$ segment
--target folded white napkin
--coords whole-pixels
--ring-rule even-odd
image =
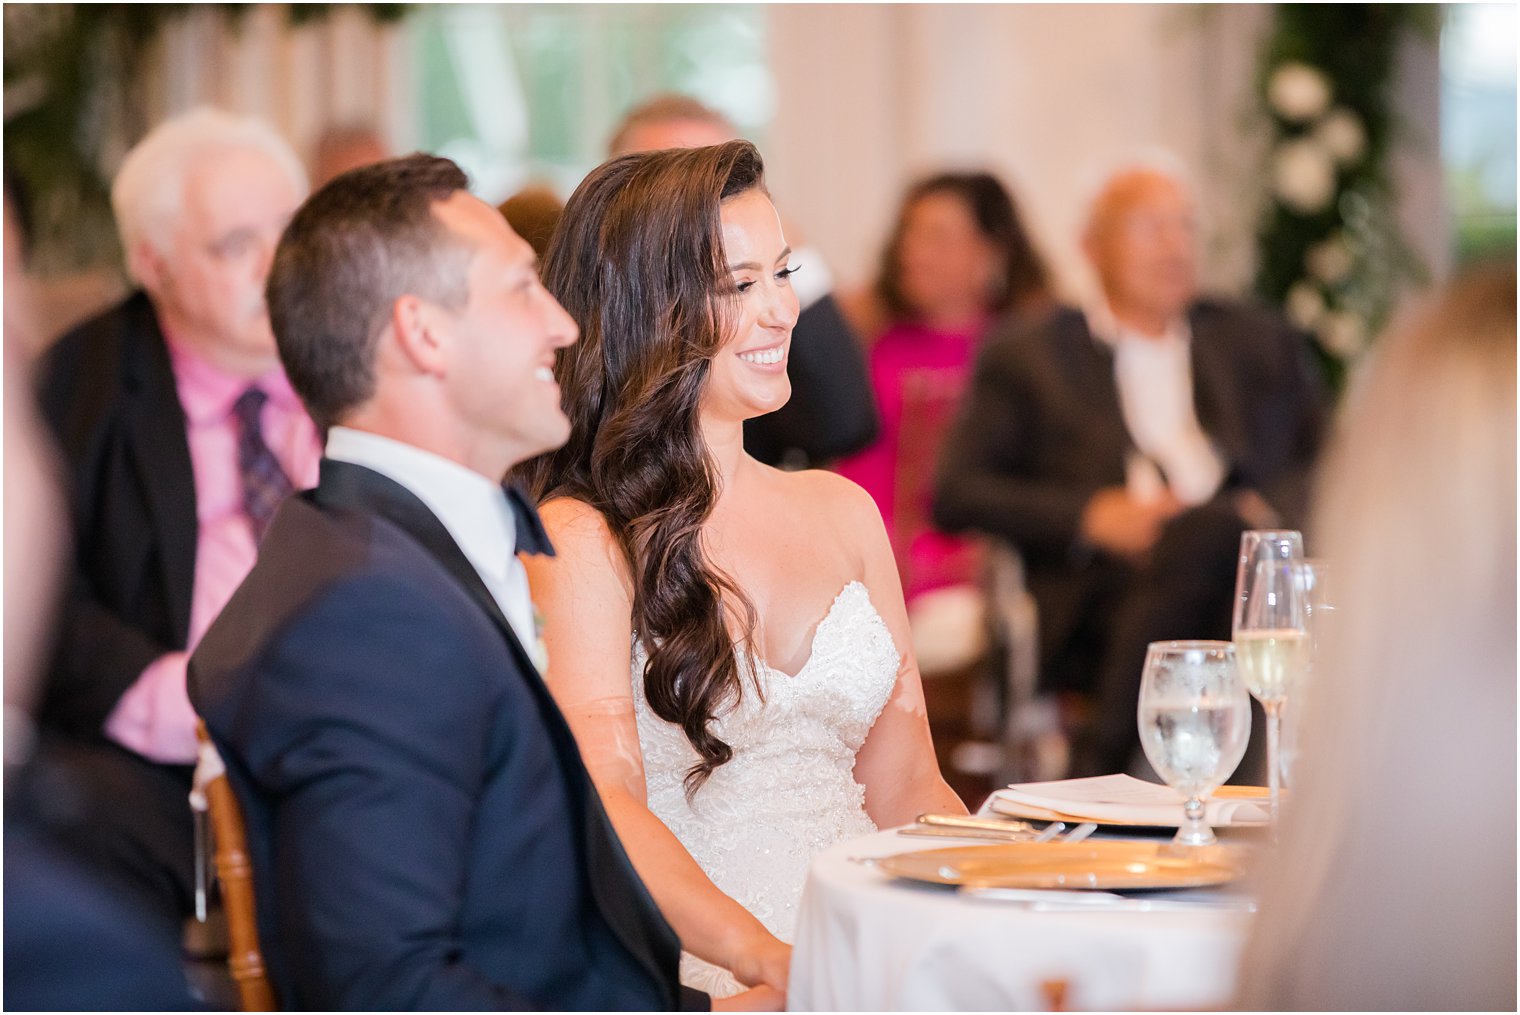
[[[1062,815],[1103,822],[1168,826],[1179,826],[1183,819],[1183,796],[1167,786],[1146,782],[1127,775],[1120,774],[1086,778],[1011,785],[994,793],[989,807],[997,813],[1023,817],[1032,816],[1031,811],[1057,812]],[[1210,798],[1205,804],[1205,820],[1209,825],[1219,826],[1264,824],[1269,818],[1265,806],[1252,800]]]

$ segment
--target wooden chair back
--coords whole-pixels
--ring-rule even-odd
[[[261,953],[256,916],[252,866],[248,850],[243,812],[225,772],[221,771],[206,783],[205,788],[215,846],[214,859],[227,920],[229,945],[228,968],[237,988],[242,1011],[277,1011],[276,997]],[[204,723],[199,723],[198,735],[204,745],[211,745]]]

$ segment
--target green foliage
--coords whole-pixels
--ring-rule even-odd
[[[105,151],[107,139],[118,138],[132,144],[148,130],[145,94],[148,58],[166,26],[203,5],[110,3],[104,4],[5,4],[4,11],[5,164],[25,194],[33,225],[34,267],[43,272],[59,272],[120,262],[109,200],[110,175],[124,151]],[[338,4],[292,4],[285,8],[291,26],[308,24],[330,16]],[[363,9],[377,21],[392,22],[406,15],[412,4],[373,4]],[[241,25],[252,4],[211,5],[235,30]]]
[[[1268,177],[1273,189],[1259,220],[1256,292],[1267,301],[1287,306],[1299,324],[1314,330],[1327,380],[1339,390],[1348,362],[1385,321],[1400,283],[1423,277],[1424,270],[1397,229],[1388,157],[1403,128],[1392,105],[1392,85],[1399,48],[1412,31],[1433,35],[1439,29],[1439,8],[1430,4],[1277,4],[1273,27],[1261,63],[1257,90],[1271,123],[1272,141]],[[1332,114],[1340,121],[1332,126],[1360,127],[1362,144],[1333,158],[1333,186],[1323,201],[1285,196],[1286,156],[1292,149],[1310,159],[1323,152]],[[1327,83],[1330,100],[1321,113],[1295,116],[1274,93],[1286,69]],[[1315,271],[1316,251],[1324,252],[1327,242],[1350,256],[1340,271]]]
[[[110,122],[130,128],[142,120],[140,94],[143,63],[150,44],[166,23],[186,13],[185,5],[145,4],[49,5],[31,7],[5,5],[4,83],[7,100],[3,158],[30,203],[38,267],[63,269],[111,261],[116,255],[105,164],[108,154],[100,148]]]

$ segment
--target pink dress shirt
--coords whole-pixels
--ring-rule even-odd
[[[186,662],[189,654],[251,568],[258,552],[251,523],[244,511],[242,481],[238,465],[238,429],[232,405],[250,385],[257,384],[269,396],[261,411],[262,435],[298,491],[315,485],[322,450],[315,428],[279,366],[254,380],[225,372],[187,346],[168,337],[170,360],[185,421],[195,487],[198,528],[187,651],[169,653],[152,663],[123,695],[105,723],[105,734],[123,746],[153,760],[166,763],[193,763],[196,757],[195,716],[186,695]]]
[[[870,351],[870,371],[881,419],[881,435],[874,445],[838,464],[837,471],[865,488],[876,501],[893,544],[909,602],[923,592],[977,579],[974,543],[933,530],[930,520],[933,474],[940,444],[966,386],[984,328],[952,332],[936,330],[917,323],[899,322],[888,329]]]

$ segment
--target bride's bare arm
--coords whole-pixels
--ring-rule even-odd
[[[785,992],[791,948],[772,936],[745,908],[718,890],[672,832],[649,810],[631,688],[631,588],[621,553],[598,513],[579,502],[561,498],[543,505],[541,513],[556,550],[556,557],[525,557],[533,597],[544,618],[544,637],[550,663],[546,681],[571,728],[597,790],[632,863],[687,951],[730,970],[745,985],[766,984]]]
[[[857,755],[854,776],[864,788],[867,813],[880,828],[910,823],[922,812],[966,814],[966,807],[940,774],[929,727],[921,679],[913,650],[902,588],[890,544],[877,506],[863,489],[846,480],[830,476],[830,498],[842,522],[837,531],[858,541],[865,582],[874,606],[889,630],[901,659],[893,693]]]

